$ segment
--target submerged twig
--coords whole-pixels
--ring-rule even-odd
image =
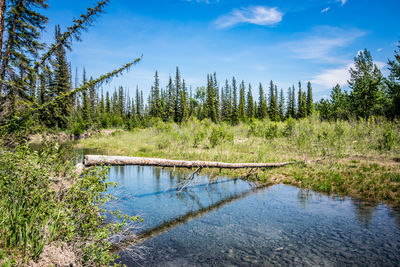
[[[181,191],[186,190],[189,185],[193,182],[196,175],[200,172],[201,172],[202,168],[203,167],[199,167],[198,169],[191,174],[188,178],[183,181],[183,183],[178,184],[178,192],[183,192]]]

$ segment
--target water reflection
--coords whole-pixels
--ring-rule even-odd
[[[169,169],[160,169],[148,167],[134,167],[130,166],[122,171],[115,167],[111,167],[110,180],[121,182],[117,194],[121,200],[113,206],[130,215],[141,215],[145,221],[136,232],[139,236],[139,240],[125,240],[125,248],[139,241],[151,251],[140,261],[133,260],[122,251],[122,262],[129,266],[142,265],[189,265],[213,266],[232,265],[250,266],[267,265],[304,265],[308,266],[321,265],[397,265],[400,260],[400,212],[383,205],[372,205],[347,198],[334,198],[290,186],[280,185],[267,188],[256,189],[249,184],[240,180],[221,179],[210,182],[206,177],[200,176],[196,185],[181,193],[177,192],[176,186],[188,173],[173,172]]]
[[[353,200],[353,203],[355,211],[356,216],[360,224],[368,228],[370,225],[378,205],[375,203],[369,203],[357,200]]]

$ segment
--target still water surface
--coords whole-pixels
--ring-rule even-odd
[[[334,198],[286,185],[277,185],[256,190],[249,184],[239,179],[235,180],[220,179],[210,183],[206,177],[198,177],[196,185],[183,192],[177,192],[174,188],[187,174],[149,167],[126,166],[124,167],[111,167],[109,180],[119,182],[118,188],[113,192],[119,199],[111,205],[129,215],[140,215],[144,220],[135,231],[147,237],[142,244],[146,249],[143,259],[132,260],[126,251],[120,252],[121,262],[129,266],[268,266],[272,265],[337,266],[351,265],[366,266],[400,266],[400,212],[384,205],[373,205],[348,198]]]

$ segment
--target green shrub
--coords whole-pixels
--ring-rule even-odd
[[[225,141],[230,142],[232,143],[234,138],[233,133],[228,132],[224,127],[214,127],[211,132],[210,137],[209,135],[209,140],[211,148],[213,148],[219,144],[225,142]]]
[[[73,123],[71,127],[71,132],[75,135],[79,135],[84,133],[86,129],[86,127],[85,123],[82,118],[83,117],[78,117]]]
[[[202,130],[198,130],[194,133],[194,137],[193,146],[195,148],[197,148],[200,143],[204,140],[206,136],[206,132]]]
[[[115,258],[110,251],[111,245],[109,239],[110,235],[119,231],[128,220],[138,220],[137,217],[122,216],[118,213],[114,213],[123,220],[119,223],[110,224],[103,221],[104,217],[100,215],[106,211],[101,206],[112,198],[108,194],[104,194],[109,186],[115,186],[115,184],[105,182],[108,175],[108,168],[96,168],[88,169],[78,178],[72,171],[74,167],[72,161],[67,158],[57,145],[49,145],[41,152],[31,152],[27,146],[22,146],[13,151],[0,149],[0,221],[0,261],[11,262],[16,259],[25,262],[38,259],[45,245],[55,241],[60,241],[70,243],[82,252],[82,260],[93,265],[107,265]]]
[[[278,133],[279,133],[277,124],[276,123],[272,123],[268,125],[265,130],[265,138],[268,139],[273,139],[277,137],[278,137]]]
[[[378,140],[378,144],[377,146],[379,150],[390,150],[394,147],[395,143],[395,136],[394,132],[392,128],[388,126],[386,126],[383,131],[382,135],[381,136]]]
[[[290,137],[294,134],[295,127],[296,121],[296,120],[290,117],[291,118],[287,119],[285,127],[283,133],[284,136],[289,138]]]

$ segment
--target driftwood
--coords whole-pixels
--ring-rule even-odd
[[[84,166],[87,167],[98,165],[114,165],[118,166],[131,165],[148,166],[165,167],[169,167],[194,168],[199,168],[200,170],[203,168],[235,169],[246,168],[273,168],[287,166],[296,162],[269,163],[228,163],[208,161],[195,161],[173,160],[153,158],[133,157],[117,156],[89,155],[85,155],[83,162]]]

